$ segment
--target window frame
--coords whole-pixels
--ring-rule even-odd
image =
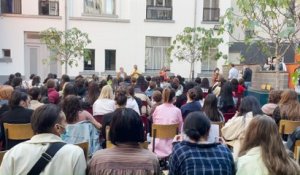
[[[149,20],[154,20],[169,21],[173,20],[173,0],[162,0],[163,5],[157,5],[157,1],[159,0],[149,0],[150,1],[150,5],[147,0],[146,5],[146,19]],[[162,12],[162,13],[164,17],[163,18],[161,14],[159,18],[158,12]],[[171,1],[169,6],[165,5],[167,4],[166,1]],[[169,13],[170,13],[170,15],[166,15]],[[157,15],[152,15],[155,14]],[[166,14],[163,14],[164,13]]]
[[[105,71],[116,71],[116,49],[105,49],[104,52],[104,59],[105,59],[104,61]],[[114,53],[114,59],[112,62],[111,59],[109,59],[110,61],[108,62],[113,63],[114,63],[114,65],[110,65],[108,69],[107,67],[107,63],[108,65],[107,60],[107,56],[108,58],[107,53],[110,52],[113,51]]]
[[[59,16],[59,1],[57,0],[40,0],[38,1],[39,11],[39,15],[42,16]],[[51,14],[50,11],[51,13],[50,9],[50,7],[51,9],[50,4],[53,3],[53,5],[57,8],[55,12],[55,14]],[[43,11],[42,4],[45,3],[48,9],[48,13],[43,13]],[[54,5],[55,4],[57,5]]]
[[[207,22],[219,22],[220,18],[220,0],[204,0],[203,3],[203,12],[202,21]],[[213,4],[214,4],[213,1],[216,1],[217,7],[214,7]],[[206,7],[206,2],[209,2],[209,5],[207,6]],[[206,15],[208,12],[208,16]]]
[[[92,12],[88,12],[90,7],[86,7],[87,1],[91,1],[93,3],[97,1],[95,0],[83,0],[83,13],[84,15],[99,16],[116,16],[116,0],[100,0],[100,3],[103,4],[103,9],[100,5],[99,13],[96,13],[97,11],[95,7],[96,6],[95,4],[93,8],[90,9],[94,10]],[[107,1],[112,1],[112,13],[107,13],[107,3],[108,5]]]
[[[88,54],[92,57],[90,59],[89,61],[91,61],[91,68],[88,68],[86,70],[86,66],[88,67],[87,65],[88,63],[86,62],[88,62],[87,58],[84,58],[83,61],[83,70],[86,71],[94,71],[95,69],[95,53],[96,55],[95,49],[91,49],[88,48],[84,49],[84,53],[85,52],[87,51],[91,53],[85,53],[84,56]]]

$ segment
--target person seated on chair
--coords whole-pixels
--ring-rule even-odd
[[[66,116],[67,122],[66,131],[65,133],[61,135],[62,140],[66,142],[67,143],[74,144],[83,142],[88,141],[89,143],[89,155],[92,155],[93,153],[101,148],[99,142],[99,130],[101,129],[102,125],[98,122],[96,120],[90,113],[86,111],[81,109],[80,101],[78,97],[74,95],[68,95],[64,100],[62,106],[64,112]]]
[[[278,128],[275,122],[271,117],[264,115],[258,115],[250,121],[249,126],[245,132],[245,138],[242,143],[241,146],[236,163],[237,175],[268,175],[266,174],[275,175],[283,174],[290,175],[299,175],[300,171],[299,165],[289,156],[278,131]]]
[[[28,108],[30,104],[30,97],[26,93],[18,91],[14,90],[16,91],[13,91],[11,99],[9,103],[10,109],[10,110],[6,112],[1,115],[1,140],[5,142],[5,133],[3,123],[19,124],[23,124],[30,123],[30,118],[33,112],[33,110],[29,109]],[[12,148],[14,146],[19,143],[25,141],[23,140],[9,140],[9,142],[3,145],[7,144],[6,147],[8,149]]]
[[[191,112],[185,120],[183,128],[183,135],[179,135],[175,136],[173,150],[169,160],[169,165],[170,169],[169,174],[172,175],[178,174],[183,175],[214,174],[215,175],[232,175],[235,173],[233,157],[231,152],[226,146],[222,144],[223,140],[221,138],[217,138],[217,141],[213,143],[208,142],[208,137],[211,125],[210,120],[206,117],[204,113],[200,112]]]
[[[111,123],[110,128],[109,137],[111,141],[115,146],[111,148],[107,149],[100,150],[96,152],[90,161],[88,165],[88,175],[113,174],[159,174],[159,164],[156,155],[146,149],[144,149],[139,146],[139,142],[145,142],[143,125],[142,121],[140,117],[133,109],[127,108],[118,108],[114,113]]]
[[[244,133],[250,122],[255,116],[259,114],[263,114],[263,113],[260,108],[260,105],[257,99],[253,96],[248,96],[244,98],[243,99],[239,108],[239,112],[238,112],[230,119],[225,124],[221,131],[223,136],[225,140],[228,140],[232,142],[231,146],[233,146],[233,150],[234,156],[237,156],[240,147],[240,143],[244,138]]]
[[[173,105],[176,99],[175,94],[175,90],[173,89],[165,88],[163,91],[162,96],[163,100],[163,104],[157,106],[153,114],[153,124],[169,125],[172,124],[179,124],[179,131],[181,131],[183,120],[182,115],[180,109]],[[155,152],[159,158],[162,158],[167,157],[171,154],[172,150],[172,139],[160,139],[156,138],[155,141]],[[150,150],[153,150],[152,146],[153,140],[149,147]]]
[[[48,104],[40,107],[35,110],[32,116],[31,121],[32,128],[35,135],[28,141],[19,144],[14,147],[7,152],[6,153],[0,168],[0,174],[7,175],[24,174],[28,174],[41,157],[42,154],[45,153],[49,146],[57,145],[57,142],[61,143],[63,142],[59,136],[64,132],[66,123],[66,118],[64,114],[59,107],[52,104]],[[86,162],[83,150],[79,147],[74,145],[68,144],[64,144],[54,155],[50,161],[47,165],[43,170],[41,174],[57,174],[63,174],[84,175],[86,170]],[[33,174],[39,174],[41,173],[30,173]]]

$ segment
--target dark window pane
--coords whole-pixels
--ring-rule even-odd
[[[105,70],[116,70],[116,50],[105,50]]]
[[[6,57],[11,57],[11,53],[10,49],[3,49],[3,56]]]
[[[85,49],[84,52],[84,70],[95,70],[95,50],[93,49]]]

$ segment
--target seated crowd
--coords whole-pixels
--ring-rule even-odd
[[[0,167],[0,174],[88,174],[92,175],[101,174],[160,174],[162,170],[168,170],[169,174],[182,174],[253,175],[278,174],[296,175],[300,174],[300,167],[290,154],[294,149],[295,142],[300,139],[300,125],[291,136],[281,136],[278,129],[280,120],[300,121],[300,106],[297,93],[289,89],[282,91],[275,90],[270,92],[268,103],[262,106],[254,96],[243,96],[246,89],[243,78],[227,80],[219,73],[213,77],[211,86],[209,79],[197,77],[195,81],[186,82],[180,75],[172,77],[162,76],[152,77],[119,75],[115,78],[109,75],[106,80],[95,76],[88,78],[79,75],[72,81],[68,75],[64,75],[58,80],[56,75],[50,74],[42,83],[39,76],[34,75],[30,76],[30,80],[22,80],[20,73],[12,74],[4,85],[0,85],[0,149],[6,152]],[[32,130],[34,134],[31,139],[17,140],[7,139],[6,123],[11,124],[31,124]],[[177,126],[173,138],[159,137],[154,126]],[[86,154],[77,144],[88,142],[88,150]],[[219,133],[216,136],[216,126]]]

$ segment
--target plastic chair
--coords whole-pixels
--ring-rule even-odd
[[[9,140],[27,140],[31,139],[31,138],[34,134],[30,123],[26,124],[17,124],[3,123],[4,128],[5,132],[6,149],[8,149],[8,144]]]

